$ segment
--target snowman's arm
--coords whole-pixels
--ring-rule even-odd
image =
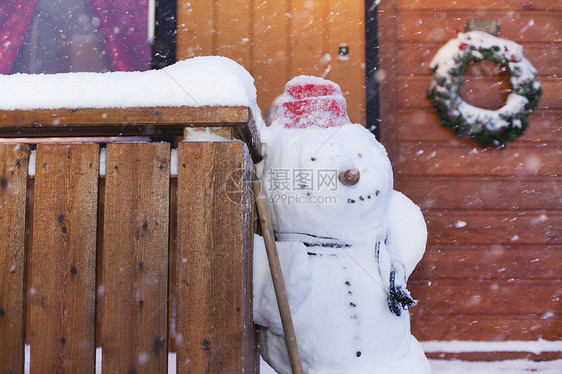
[[[420,209],[411,200],[401,193],[397,191],[393,191],[389,212],[390,234],[390,246],[394,252],[395,250],[404,266],[406,280],[410,276],[417,264],[421,259],[424,253],[427,239],[427,230],[425,221]]]
[[[254,297],[254,322],[259,325],[270,328],[277,334],[282,335],[282,327],[266,251],[263,238],[255,234],[254,239],[253,293]],[[312,277],[306,248],[303,243],[289,242],[277,242],[277,248],[291,312],[294,315],[309,293],[312,285]]]

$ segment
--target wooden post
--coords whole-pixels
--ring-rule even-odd
[[[102,372],[139,373],[159,373],[167,371],[167,329],[169,196],[170,152],[169,143],[132,143],[128,144],[111,144],[107,145],[103,263],[103,293],[98,291],[98,296],[103,294],[102,345]]]
[[[26,185],[28,162],[28,146],[21,146],[14,144],[1,144],[0,149],[0,373],[23,373],[24,359],[23,325],[24,321],[23,305],[24,295],[24,249],[25,235]]]
[[[253,219],[250,178],[249,173],[252,169],[252,163],[244,143],[237,141],[219,142],[184,142],[179,145],[178,168],[178,235],[177,258],[177,330],[176,341],[178,373],[230,373],[255,372],[256,363],[255,334],[252,318],[252,271]]]
[[[33,246],[31,250],[31,283],[28,288],[28,300],[31,304],[30,337],[31,353],[30,371],[39,373],[56,372],[74,372],[93,373],[95,369],[94,329],[95,323],[95,275],[98,166],[99,151],[97,144],[51,144],[37,146],[37,159],[35,191]]]

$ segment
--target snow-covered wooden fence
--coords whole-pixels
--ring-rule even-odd
[[[249,179],[252,168],[251,154],[257,159],[259,144],[251,138],[252,117],[247,107],[166,107],[160,108],[23,110],[0,111],[0,137],[91,136],[126,134],[158,135],[181,134],[186,126],[222,127],[246,140],[179,142],[177,152],[177,164],[169,143],[136,142],[108,144],[100,161],[100,145],[95,142],[37,144],[33,168],[30,164],[31,144],[3,142],[0,149],[0,372],[23,373],[25,343],[30,344],[30,368],[32,373],[76,372],[94,373],[96,345],[102,346],[102,372],[141,373],[164,373],[167,369],[168,352],[176,348],[178,373],[256,372],[256,346],[251,304],[252,288],[251,260],[254,214]],[[29,169],[35,169],[34,177],[28,174]]]

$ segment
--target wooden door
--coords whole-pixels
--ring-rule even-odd
[[[296,0],[266,1],[240,0],[217,2],[201,0],[178,0],[178,13],[177,56],[178,60],[204,55],[221,55],[233,59],[246,68],[255,79],[259,105],[263,113],[267,113],[276,97],[283,93],[284,84],[294,76],[302,74],[319,76],[337,82],[341,87],[348,104],[348,113],[352,122],[365,124],[365,81],[364,62],[365,58],[364,13],[364,3],[359,1],[331,0]],[[338,57],[340,47],[347,47],[349,51],[348,59]]]

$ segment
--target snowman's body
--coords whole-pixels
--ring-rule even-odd
[[[265,150],[264,161],[258,165],[258,171],[268,193],[272,218],[277,236],[277,245],[284,276],[300,353],[306,373],[332,374],[401,374],[430,373],[429,366],[418,341],[411,335],[407,306],[409,295],[406,290],[406,280],[424,253],[426,237],[425,224],[419,208],[403,195],[393,190],[392,170],[385,150],[367,130],[358,125],[346,124],[328,128],[287,129],[274,124],[261,134]],[[292,373],[262,238],[256,235],[254,250],[254,321],[264,327],[261,331],[262,355],[278,373]],[[347,170],[360,170],[359,180],[351,185],[329,179],[330,175],[338,175]],[[308,177],[282,184],[274,178],[291,176],[295,179],[303,174]]]
[[[307,246],[301,243],[278,242],[278,249],[284,265],[299,261],[301,269],[308,268],[309,272],[299,274],[287,268],[282,270],[289,276],[286,282],[292,288],[304,288],[308,291],[304,296],[301,289],[287,291],[291,296],[294,323],[301,355],[306,373],[370,374],[429,373],[427,363],[420,345],[410,333],[409,315],[405,312],[398,317],[389,311],[386,292],[378,275],[378,267],[374,258],[374,248],[346,247],[345,249]],[[262,354],[268,363],[280,373],[291,373],[288,356],[279,318],[272,307],[269,328],[262,332]],[[264,251],[262,242],[257,238],[256,250]],[[273,298],[273,288],[268,287],[269,299]],[[307,279],[308,285],[299,284],[301,279]]]

